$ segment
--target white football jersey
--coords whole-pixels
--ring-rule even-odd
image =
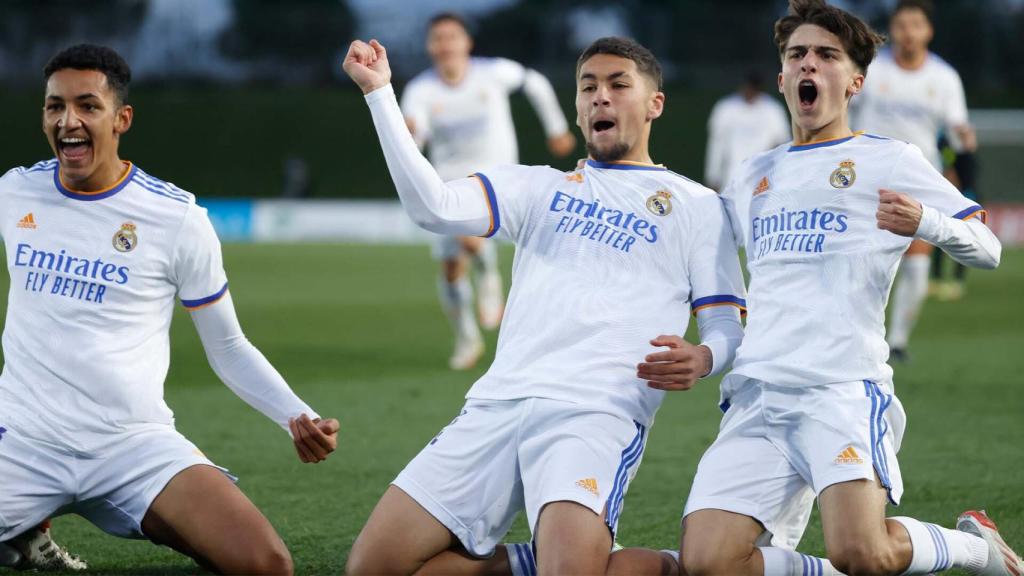
[[[414,122],[414,136],[420,145],[428,144],[429,159],[444,181],[460,178],[483,168],[518,162],[518,147],[509,101],[510,94],[527,87],[530,76],[522,64],[503,58],[479,58],[473,57],[463,79],[456,85],[448,84],[432,69],[420,73],[407,84],[402,94],[401,107],[404,115]],[[547,100],[532,98],[536,107],[541,102],[538,111],[548,137],[563,133],[567,130],[567,123],[553,96]]]
[[[969,123],[962,82],[956,70],[935,54],[929,53],[923,66],[915,71],[900,68],[889,49],[881,52],[868,68],[862,93],[851,100],[855,111],[852,126],[856,129],[908,142],[918,146],[932,165],[941,170],[941,156],[937,146],[940,132]]]
[[[4,365],[0,381],[0,423],[11,422],[27,436],[81,451],[99,450],[116,432],[173,425],[173,414],[163,400],[163,386],[169,363],[169,329],[176,295],[188,309],[213,303],[226,293],[227,285],[219,244],[205,210],[196,204],[193,195],[149,175],[129,163],[125,176],[109,189],[88,193],[72,191],[61,182],[57,160],[49,160],[27,168],[14,168],[0,179],[0,226],[11,280],[3,339]]]
[[[684,334],[690,313],[705,306],[744,306],[744,288],[736,248],[720,199],[713,191],[656,165],[626,163],[600,163],[589,159],[583,169],[568,174],[548,167],[502,166],[477,173],[492,208],[492,231],[516,243],[511,285],[493,364],[469,391],[467,398],[506,400],[536,397],[567,401],[626,416],[647,426],[665,394],[636,377],[636,365],[654,349],[648,341],[661,334]]]
[[[785,108],[778,100],[762,93],[752,102],[748,102],[739,94],[734,94],[718,101],[713,108],[708,123],[709,134],[705,162],[705,183],[716,183],[724,188],[744,160],[790,140],[791,132],[789,118]]]
[[[867,380],[888,384],[892,376],[884,334],[884,310],[900,258],[912,239],[877,228],[879,188],[903,193],[949,217],[965,219],[983,215],[982,208],[966,198],[926,161],[917,146],[882,137],[859,133],[850,137],[796,146],[784,145],[748,160],[722,195],[738,241],[745,247],[750,280],[746,331],[731,372],[723,382],[723,397],[727,400],[746,377],[784,386],[809,386]]]

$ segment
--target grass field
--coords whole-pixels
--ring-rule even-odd
[[[166,396],[177,416],[178,428],[217,462],[241,477],[240,486],[268,517],[290,547],[299,574],[339,574],[343,569],[349,548],[376,501],[399,470],[460,408],[464,393],[486,366],[465,375],[446,370],[450,335],[435,298],[434,266],[425,247],[297,246],[226,245],[225,256],[234,298],[246,334],[284,374],[298,393],[325,416],[337,417],[342,422],[341,447],[326,464],[301,465],[286,434],[223,387],[209,368],[194,329],[182,310],[173,324],[172,363]],[[896,388],[908,412],[909,423],[900,457],[907,492],[899,513],[950,525],[962,509],[987,507],[1011,544],[1024,549],[1024,315],[1018,302],[1024,288],[1024,251],[1006,251],[998,272],[970,274],[967,299],[956,303],[929,302],[913,341],[913,364],[896,368]],[[707,381],[691,392],[670,394],[659,414],[640,472],[631,487],[620,526],[620,543],[662,548],[676,546],[680,511],[701,452],[715,436],[719,419],[716,381]],[[76,516],[55,520],[56,539],[90,562],[93,574],[189,574],[201,572],[190,560],[152,544],[111,538]],[[819,523],[813,521],[800,548],[807,553],[824,553]],[[529,538],[521,519],[508,537],[515,542]]]

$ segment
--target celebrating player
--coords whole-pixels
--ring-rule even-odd
[[[999,263],[1001,244],[983,223],[984,211],[963,197],[912,144],[850,131],[847,112],[849,101],[863,86],[864,74],[882,39],[855,17],[820,0],[790,0],[790,13],[775,24],[775,38],[783,64],[777,81],[791,114],[793,142],[749,159],[722,195],[737,237],[747,250],[750,311],[745,336],[731,371],[722,382],[723,421],[718,438],[702,457],[685,509],[681,556],[688,575],[715,574],[826,575],[840,571],[847,574],[924,574],[956,567],[978,574],[1020,574],[1024,564],[1005,544],[984,512],[970,511],[959,517],[956,531],[905,517],[885,518],[886,505],[899,503],[903,488],[896,454],[904,430],[905,414],[893,391],[883,328],[884,307],[899,259],[912,238],[927,240],[966,265],[994,269]],[[808,557],[791,550],[799,540],[817,496],[829,559]],[[759,546],[769,539],[779,547]]]
[[[413,573],[418,570],[455,573],[483,570],[491,563],[531,564],[520,545],[490,557],[520,510],[524,509],[536,543],[539,574],[604,574],[625,493],[642,457],[653,416],[667,388],[683,388],[729,364],[741,334],[742,282],[735,244],[716,193],[652,163],[647,149],[652,124],[664,110],[660,67],[652,53],[632,40],[604,37],[584,51],[577,63],[577,123],[585,137],[590,157],[583,167],[567,174],[550,168],[509,165],[490,168],[445,184],[418,151],[406,128],[392,91],[387,53],[377,41],[352,43],[343,67],[365,93],[392,177],[407,213],[421,226],[441,233],[486,236],[501,234],[517,244],[514,274],[494,364],[469,392],[463,410],[404,469],[382,497],[354,545],[348,563],[349,574]],[[640,378],[635,360],[651,352],[651,347],[668,347],[678,355],[677,377]],[[686,326],[691,309],[697,316],[702,343],[696,346],[674,337],[647,338]]]
[[[708,137],[705,162],[704,182],[713,189],[720,190],[727,184],[745,159],[789,140],[791,134],[785,108],[773,97],[762,92],[760,74],[751,70],[738,91],[719,100],[712,109],[708,122]]]
[[[854,127],[916,145],[935,168],[942,172],[943,165],[938,143],[942,132],[948,133],[956,150],[971,153],[976,147],[975,134],[968,121],[963,85],[955,69],[927,49],[934,32],[931,22],[932,6],[928,0],[900,0],[890,19],[891,50],[883,50],[869,68],[862,92],[854,101]],[[931,245],[916,238],[903,258],[891,306],[887,337],[893,361],[908,360],[907,346],[911,332],[927,295]]]
[[[552,87],[544,76],[513,61],[501,58],[471,58],[472,41],[465,22],[455,13],[443,13],[432,18],[428,26],[427,47],[434,66],[409,82],[402,96],[401,105],[408,126],[420,146],[429,145],[430,160],[443,180],[452,180],[492,166],[518,163],[517,142],[510,110],[509,96],[520,89],[526,94],[542,121],[550,150],[556,157],[572,153],[575,143]],[[498,328],[504,308],[504,295],[495,244],[480,237],[445,235],[434,239],[433,254],[443,263],[438,285],[442,306],[455,332],[455,345],[448,364],[454,370],[472,369],[484,351],[484,344],[473,310],[472,288],[466,273],[467,259],[471,258],[477,272],[478,304],[481,324],[488,329]]]
[[[236,394],[291,433],[300,460],[319,463],[336,447],[337,420],[320,418],[291,391],[283,379],[241,331],[228,289],[218,240],[205,211],[190,194],[119,158],[119,141],[132,125],[133,109],[125,100],[131,73],[123,59],[109,48],[80,44],[60,52],[48,64],[42,127],[57,158],[10,171],[0,179],[0,224],[11,281],[3,343],[5,361],[0,386],[0,541],[15,542],[49,516],[76,512],[110,534],[167,545],[220,573],[291,573],[291,555],[268,521],[235,485],[224,469],[217,467],[173,427],[173,416],[162,397],[169,360],[169,329],[176,295],[190,312],[213,370]]]

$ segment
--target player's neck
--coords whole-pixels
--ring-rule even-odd
[[[913,71],[922,67],[925,63],[927,59],[928,51],[924,50],[913,52],[894,50],[893,54],[894,60],[901,69]]]
[[[468,59],[450,65],[438,66],[437,69],[439,75],[443,82],[449,85],[457,85],[462,81],[468,70],[469,62]]]
[[[116,157],[112,160],[105,162],[86,178],[81,180],[69,179],[61,171],[61,181],[64,186],[71,190],[79,192],[93,192],[108,189],[116,185],[130,169],[129,163]]]
[[[855,133],[850,129],[847,116],[844,114],[831,122],[819,128],[813,129],[808,129],[800,127],[797,123],[792,122],[793,145],[801,145],[818,142],[838,139],[851,136]]]

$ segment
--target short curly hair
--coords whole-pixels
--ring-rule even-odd
[[[54,56],[46,65],[43,70],[44,78],[48,80],[55,72],[65,69],[86,70],[95,70],[101,72],[106,76],[108,84],[114,93],[119,103],[124,103],[128,95],[128,89],[132,76],[130,68],[124,59],[115,51],[109,47],[91,44],[79,44],[64,49]]]
[[[885,41],[885,36],[875,32],[864,22],[855,16],[839,8],[829,5],[823,0],[789,0],[789,13],[775,23],[774,37],[780,56],[784,57],[786,48],[791,35],[800,26],[806,24],[816,25],[839,37],[844,49],[863,74],[876,55],[878,49]]]

